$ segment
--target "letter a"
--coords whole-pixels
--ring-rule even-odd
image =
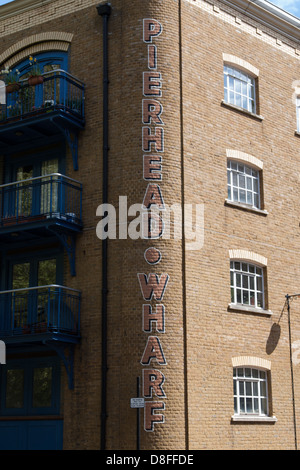
[[[166,362],[162,348],[159,340],[158,337],[153,336],[149,336],[148,339],[147,344],[145,348],[141,362],[142,365],[149,365],[152,359],[155,359],[159,365],[164,365],[167,363]]]

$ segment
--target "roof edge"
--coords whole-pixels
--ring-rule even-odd
[[[44,6],[52,1],[53,0],[15,0],[7,4],[0,6],[0,21],[12,16],[13,16],[38,7]]]
[[[248,16],[295,41],[300,42],[300,19],[266,0],[222,0],[220,1],[238,10]]]

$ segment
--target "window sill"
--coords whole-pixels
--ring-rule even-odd
[[[254,307],[242,305],[243,304],[235,304],[231,303],[227,305],[229,310],[242,312],[255,314],[266,315],[270,316],[273,314],[272,311]]]
[[[232,201],[227,199],[225,199],[225,205],[231,206],[237,208],[260,214],[265,216],[268,215],[268,211],[256,208],[252,206],[245,204],[237,202]]]
[[[253,113],[245,109],[232,104],[224,101],[223,99],[220,103],[224,106],[229,108],[243,113],[260,121],[264,121],[264,117],[255,113]]]
[[[234,422],[268,422],[272,423],[277,422],[277,418],[274,416],[271,417],[267,416],[244,415],[234,415],[231,417],[231,421]]]

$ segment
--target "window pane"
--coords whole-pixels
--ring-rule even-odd
[[[254,396],[258,396],[258,384],[257,382],[253,382],[253,394]]]
[[[234,412],[236,415],[238,411],[237,408],[237,399],[238,398],[234,397]]]
[[[257,306],[261,308],[263,308],[263,298],[262,293],[258,293],[257,296]]]
[[[48,260],[43,260],[38,262],[38,285],[41,286],[56,284],[56,259],[50,259]]]
[[[257,277],[257,289],[258,291],[262,291],[262,279],[261,277]]]
[[[227,174],[227,181],[229,185],[231,182],[231,173],[228,169]]]
[[[25,288],[29,287],[30,267],[30,263],[23,263],[19,264],[15,264],[13,265],[12,284],[12,289],[18,289]]]
[[[236,100],[235,101],[236,106],[241,107],[242,107],[242,99],[241,95],[237,94],[238,95],[235,95]]]
[[[239,175],[239,185],[241,188],[245,188],[245,176],[243,175]]]
[[[239,80],[235,80],[235,89],[236,93],[241,94],[241,82]]]
[[[253,181],[253,190],[256,192],[258,192],[258,179],[254,178]]]
[[[237,303],[241,303],[242,302],[241,299],[241,289],[237,289]]]
[[[52,378],[52,367],[45,367],[41,368],[35,368],[33,378],[33,407],[50,407],[51,405]]]
[[[245,203],[246,201],[246,194],[245,190],[240,190],[240,201],[241,203]]]
[[[236,276],[236,285],[237,287],[241,287],[241,274],[237,273]]]
[[[247,192],[247,201],[246,199],[247,204],[248,204],[252,205],[253,203],[252,193],[248,191]]]
[[[245,368],[245,377],[251,377],[251,369],[249,368]]]
[[[246,398],[246,401],[247,413],[252,413],[253,409],[252,408],[252,398]]]
[[[244,272],[248,272],[248,265],[246,263],[242,263],[242,271]]]
[[[5,404],[6,408],[23,408],[24,404],[24,369],[8,369],[6,375],[6,402]]]
[[[231,288],[231,302],[234,303],[235,302],[234,295],[234,288]]]
[[[259,403],[258,398],[254,398],[253,400],[254,410],[253,409],[254,413],[258,414],[259,412]]]
[[[267,415],[267,399],[265,398],[264,397],[261,401],[261,413],[265,415]]]
[[[245,413],[245,405],[244,398],[240,398],[240,411],[241,413]]]
[[[251,382],[246,382],[246,394],[247,396],[251,396],[252,395]]]
[[[264,371],[260,371],[260,378],[265,379],[266,377],[266,373]]]
[[[249,279],[247,275],[243,275],[243,288],[247,289],[248,287],[248,279]]]
[[[248,305],[249,303],[249,292],[244,290],[243,291],[243,304]]]
[[[251,177],[247,177],[246,180],[246,185],[248,190],[252,190],[252,181]],[[250,170],[251,172],[250,168],[247,168],[249,172]]]

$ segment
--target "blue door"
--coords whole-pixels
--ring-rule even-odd
[[[32,358],[8,361],[6,365],[1,365],[0,408],[0,450],[61,450],[63,446],[63,421],[60,415],[60,368],[58,358],[53,356],[48,358]]]

